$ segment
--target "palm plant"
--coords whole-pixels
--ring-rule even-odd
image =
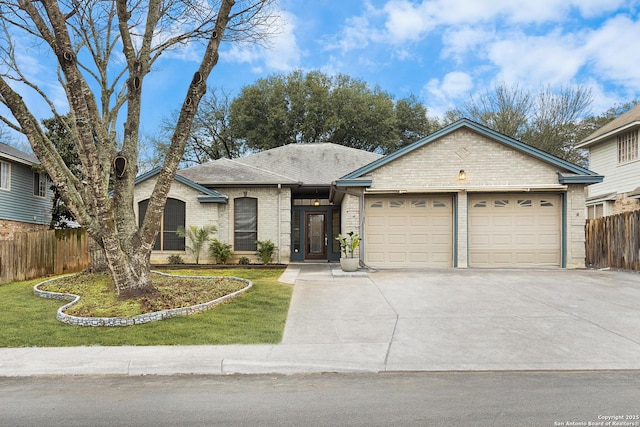
[[[200,255],[205,245],[210,239],[210,234],[217,231],[216,227],[212,225],[207,225],[200,227],[192,225],[185,229],[185,227],[178,227],[177,234],[181,237],[185,237],[190,241],[190,246],[185,246],[186,249],[195,255],[196,264],[199,264]]]

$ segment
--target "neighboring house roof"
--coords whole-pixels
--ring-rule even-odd
[[[242,163],[236,160],[223,158],[217,160],[202,164],[178,171],[178,174],[188,179],[201,185],[222,185],[227,184],[240,185],[263,184],[298,184],[297,180],[263,169]]]
[[[29,165],[40,164],[39,160],[35,156],[17,149],[4,143],[0,142],[0,158],[5,158],[16,162],[25,164]]]
[[[283,146],[253,154],[236,160],[241,163],[253,166],[288,177],[298,182],[308,185],[328,185],[349,172],[382,158],[382,155],[362,150],[331,143],[297,143]]]
[[[581,141],[577,146],[579,148],[586,148],[594,145],[618,133],[634,126],[640,125],[640,103],[632,109],[597,130]]]
[[[228,199],[228,197],[218,192],[202,186],[180,175],[175,175],[175,180],[194,189],[195,190],[202,193],[202,195],[198,196],[198,200],[202,203],[216,203],[220,202],[225,203]],[[155,177],[161,170],[160,166],[155,168],[136,177],[135,182],[136,185],[148,179]]]
[[[337,186],[352,186],[357,185],[361,178],[368,173],[392,161],[426,145],[444,136],[461,128],[465,127],[504,145],[562,169],[559,173],[559,180],[560,184],[571,183],[595,183],[603,181],[603,177],[587,169],[552,155],[544,151],[514,139],[468,119],[463,118],[414,143],[343,176],[337,182]]]

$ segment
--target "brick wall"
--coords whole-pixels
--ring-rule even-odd
[[[585,196],[584,185],[578,184],[573,185],[569,185],[567,192],[567,202],[566,211],[567,219],[566,248],[566,268],[585,268]]]
[[[341,233],[345,234],[352,231],[360,236],[364,238],[360,225],[361,225],[360,204],[360,197],[350,194],[345,194],[341,204]],[[362,189],[351,189],[350,193],[362,193]],[[354,254],[354,257],[360,257],[360,247]],[[364,240],[361,244],[364,244]]]
[[[618,194],[616,198],[615,202],[613,206],[613,211],[609,214],[614,215],[626,212],[633,211],[640,209],[640,200],[632,198],[627,197],[623,194]]]
[[[50,229],[47,225],[27,223],[0,219],[0,240],[13,240],[13,234],[23,232],[42,231]]]
[[[272,263],[288,263],[290,259],[291,235],[291,193],[289,188],[265,187],[215,189],[228,197],[228,203],[200,203],[197,198],[200,193],[192,188],[174,180],[168,196],[185,202],[186,216],[186,226],[216,225],[217,232],[212,236],[223,242],[234,244],[234,199],[240,197],[252,197],[258,199],[258,240],[270,240],[276,244],[276,250]],[[155,179],[150,179],[136,185],[134,201],[136,215],[138,215],[138,202],[149,198],[155,184]],[[183,251],[153,251],[151,259],[151,263],[166,263],[169,255],[176,254],[181,256],[185,262],[195,262],[195,258],[190,253]],[[234,251],[234,257],[228,262],[235,263],[242,257],[248,257],[253,264],[259,261],[254,251]],[[213,262],[204,250],[201,256],[201,263]]]
[[[373,172],[375,178],[371,189],[419,189],[427,191],[431,189],[437,190],[444,187],[466,189],[480,187],[503,187],[558,186],[557,167],[542,162],[526,154],[512,149],[469,130],[460,129],[387,164]],[[466,179],[463,184],[457,180],[460,169],[466,171]]]

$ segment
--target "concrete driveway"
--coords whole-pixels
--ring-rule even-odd
[[[341,360],[349,360],[350,351],[354,360],[372,360],[361,351],[385,357],[375,361],[385,370],[529,370],[552,369],[640,369],[640,274],[613,271],[561,270],[491,270],[479,269],[457,270],[383,270],[366,274],[349,275],[341,272],[338,266],[325,264],[300,264],[288,267],[295,280],[295,288],[282,344],[283,349],[307,348],[306,356],[326,361],[332,358],[331,351],[339,351]]]

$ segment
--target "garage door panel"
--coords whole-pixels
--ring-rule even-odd
[[[368,220],[372,226],[376,227],[385,225],[385,219],[384,217],[376,216],[371,216],[367,218],[369,219]]]
[[[384,260],[384,252],[376,251],[368,251],[367,253],[368,259],[370,263],[376,263],[383,262]]]
[[[451,225],[452,219],[450,216],[436,216],[438,217],[433,217],[429,218],[430,225],[433,227],[446,228],[448,229]]]
[[[550,233],[546,234],[539,234],[535,237],[537,237],[537,243],[541,246],[555,246],[557,242],[557,236],[553,233]]]
[[[481,227],[489,225],[490,218],[487,216],[483,216],[481,217],[473,217],[469,218],[469,225],[472,227]]]
[[[561,243],[560,239],[561,225],[561,209],[560,196],[551,194],[533,194],[524,196],[513,194],[485,194],[481,195],[471,195],[469,201],[469,266],[487,267],[496,266],[560,266]]]
[[[438,245],[443,246],[447,248],[447,251],[451,241],[451,236],[450,234],[446,234],[442,233],[444,234],[432,234],[429,241],[426,242],[434,245]]]
[[[388,243],[392,245],[395,244],[403,245],[406,244],[406,240],[407,236],[404,234],[392,234],[388,235]]]
[[[419,196],[413,195],[400,197],[368,196],[365,205],[365,262],[374,267],[438,267],[451,266],[453,257],[453,205],[451,196]],[[373,240],[369,236],[384,236]]]
[[[385,235],[379,234],[370,234],[372,235],[367,235],[367,242],[371,245],[383,245],[385,242]]]
[[[387,225],[391,227],[405,227],[407,222],[407,217],[405,216],[391,216],[387,218]]]
[[[510,246],[514,243],[512,241],[513,239],[513,235],[511,234],[494,234],[493,237],[493,244],[499,246]]]
[[[425,252],[413,252],[409,253],[409,261],[412,263],[424,263],[428,258],[428,254]]]
[[[420,217],[410,216],[408,218],[408,223],[413,227],[423,227],[428,225],[428,219],[424,217]]]
[[[398,264],[402,264],[406,262],[407,260],[407,253],[403,251],[401,252],[390,252],[392,251],[388,252],[388,256],[389,262]]]

